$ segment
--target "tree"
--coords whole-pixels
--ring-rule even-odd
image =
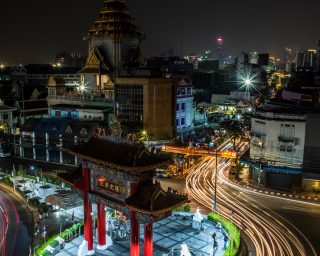
[[[238,140],[244,138],[245,136],[245,130],[244,126],[241,122],[240,120],[227,120],[229,121],[224,121],[224,122],[220,124],[226,131],[226,133],[230,138],[233,145],[233,150],[237,152],[238,153],[237,143]],[[238,154],[237,155],[235,161],[235,169],[238,170],[242,169],[240,167]],[[238,179],[240,170],[239,172],[236,172],[236,179]]]
[[[229,120],[220,123],[220,126],[224,128],[228,137],[230,138],[233,145],[233,150],[237,151],[237,140],[244,138],[245,134],[245,131],[244,126],[240,121],[236,120]]]
[[[238,164],[237,164],[235,168],[232,170],[235,174],[235,179],[238,180],[239,180],[239,176],[242,172],[245,166],[245,165],[240,163]]]

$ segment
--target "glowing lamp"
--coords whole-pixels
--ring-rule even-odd
[[[245,81],[245,85],[250,86],[252,83],[253,82],[249,79],[246,79]]]

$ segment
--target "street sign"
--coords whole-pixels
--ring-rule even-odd
[[[162,150],[167,152],[180,154],[199,155],[215,155],[217,151],[213,150],[208,150],[200,149],[188,148],[169,146],[164,146],[163,145]],[[218,156],[222,158],[235,159],[237,158],[237,152],[233,151],[218,151]]]
[[[237,153],[234,151],[225,151],[223,152],[219,152],[218,155],[219,157],[231,159],[236,159],[237,157]]]

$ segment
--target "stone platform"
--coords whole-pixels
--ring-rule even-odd
[[[178,250],[181,246],[181,244],[187,244],[191,252],[195,252],[197,256],[209,256],[213,255],[213,242],[212,235],[215,231],[217,235],[216,239],[218,243],[218,248],[214,256],[222,256],[224,252],[224,244],[222,232],[218,232],[212,224],[208,222],[204,222],[203,227],[203,231],[199,232],[193,229],[192,228],[192,218],[190,217],[176,216],[174,215],[154,224],[153,236],[154,242],[154,256],[161,256],[166,255],[171,256],[172,252],[174,249]],[[129,240],[112,242],[111,238],[108,237],[107,246],[108,244],[108,249],[104,251],[96,251],[95,255],[122,256],[130,256],[129,252],[130,244]],[[77,256],[78,248],[84,237],[80,237],[65,245],[65,249],[58,254],[58,256]],[[140,232],[141,255],[143,255],[143,227]],[[96,249],[96,239],[94,245]]]

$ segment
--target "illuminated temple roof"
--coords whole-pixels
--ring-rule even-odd
[[[84,38],[87,39],[98,37],[108,37],[112,38],[115,36],[121,36],[133,38],[144,39],[145,36],[141,33],[138,27],[134,24],[133,20],[128,11],[128,9],[125,3],[125,0],[104,0],[104,3],[98,17],[91,28],[88,33]]]
[[[100,52],[99,48],[95,46],[94,46],[89,55],[87,59],[85,67],[80,71],[78,72],[82,74],[88,73],[91,74],[107,74],[109,73],[109,69],[102,54]]]
[[[145,184],[136,192],[125,200],[125,206],[135,211],[146,214],[151,214],[155,215],[164,213],[169,212],[178,207],[184,204],[189,202],[187,194],[180,194],[175,190],[168,188],[168,191],[164,191],[161,187],[160,182],[156,182],[154,183],[149,183]]]
[[[95,136],[89,140],[89,142],[63,149],[68,153],[76,156],[81,159],[103,165],[124,172],[144,172],[153,170],[158,167],[165,165],[170,161],[170,157],[166,155],[158,155],[149,152],[142,143],[135,143],[123,141],[114,141],[105,137]]]

